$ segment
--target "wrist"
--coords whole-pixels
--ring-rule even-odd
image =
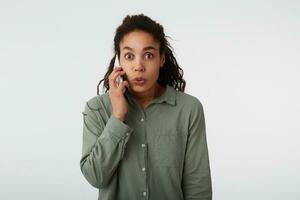
[[[119,115],[113,114],[112,113],[113,116],[123,122],[124,122],[124,117]]]

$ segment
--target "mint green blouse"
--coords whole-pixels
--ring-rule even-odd
[[[81,171],[86,180],[93,186],[98,188],[98,200],[135,200],[139,199],[158,200],[212,200],[212,186],[206,135],[205,120],[202,103],[194,96],[176,90],[168,84],[164,93],[150,102],[148,106],[144,109],[136,102],[127,89],[124,94],[128,105],[128,110],[124,122],[111,115],[112,109],[108,92],[91,98],[86,102],[83,113],[83,131],[82,156],[80,160]]]

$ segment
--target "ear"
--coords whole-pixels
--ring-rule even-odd
[[[165,54],[162,54],[160,61],[160,67],[164,67],[163,66],[165,62]]]

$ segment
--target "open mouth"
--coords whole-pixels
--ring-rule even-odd
[[[139,85],[140,86],[144,84],[145,83],[145,79],[141,78],[137,78],[133,80],[133,82],[135,85]]]

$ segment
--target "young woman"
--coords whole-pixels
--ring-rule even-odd
[[[81,171],[88,182],[93,186],[99,189],[99,200],[135,200],[140,199],[163,200],[212,200],[211,178],[207,145],[204,113],[201,102],[194,96],[184,93],[185,83],[182,77],[183,71],[178,65],[166,37],[162,26],[145,15],[141,14],[124,17],[122,24],[117,28],[114,40],[114,50],[117,56],[113,57],[104,78],[97,85],[97,95],[87,101],[83,112],[83,134],[82,157],[80,161]],[[99,86],[104,80],[105,93],[99,95]],[[120,59],[120,67],[114,68],[114,59]],[[118,76],[123,76],[123,81],[119,85],[116,81]]]

